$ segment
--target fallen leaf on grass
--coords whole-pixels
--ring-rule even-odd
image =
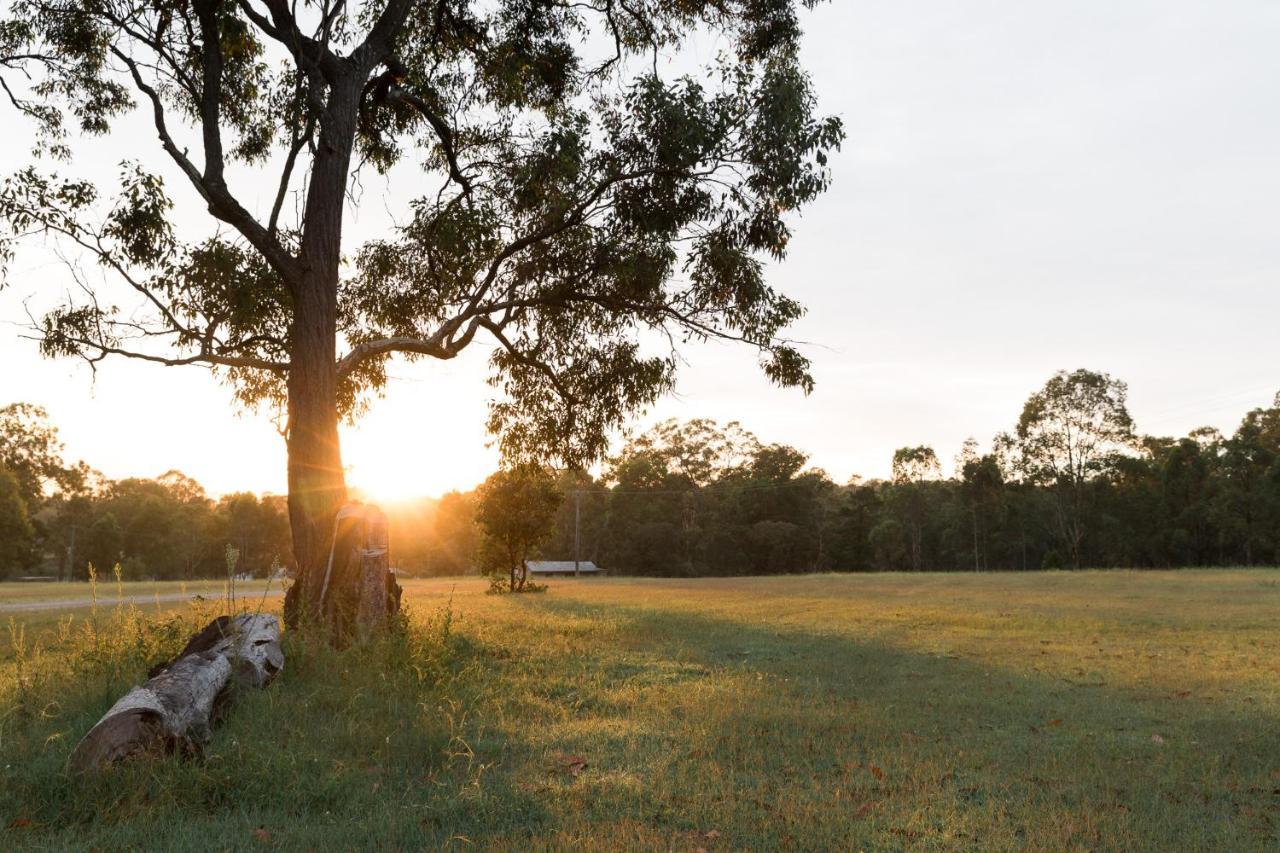
[[[260,826],[250,831],[254,839],[260,842],[269,842],[272,838],[271,833],[262,826]]]
[[[554,769],[575,777],[588,767],[587,761],[581,755],[561,754],[556,756],[554,762],[555,766]]]

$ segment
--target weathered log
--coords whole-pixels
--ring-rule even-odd
[[[198,752],[208,740],[213,719],[237,682],[256,687],[266,686],[284,667],[279,621],[271,614],[247,614],[219,617],[193,637],[176,660],[152,670],[150,680],[123,696],[84,737],[71,755],[69,767],[78,773],[136,755],[163,752]]]

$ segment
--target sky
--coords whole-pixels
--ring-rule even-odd
[[[837,0],[806,14],[804,55],[825,112],[842,117],[849,139],[832,161],[833,189],[796,219],[788,259],[769,268],[769,280],[810,309],[792,331],[814,363],[815,393],[773,388],[758,372],[753,352],[719,343],[689,349],[676,392],[634,422],[637,432],[666,417],[738,420],[762,439],[798,446],[835,479],[887,476],[894,448],[928,443],[946,464],[970,435],[983,443],[1013,426],[1025,399],[1058,369],[1100,369],[1128,382],[1136,427],[1149,434],[1178,435],[1205,424],[1230,432],[1249,408],[1268,404],[1280,387],[1280,78],[1280,3],[1171,0],[1092,2]],[[19,325],[72,285],[63,261],[44,249],[25,248],[0,293],[0,403],[23,400],[46,407],[68,451],[109,476],[153,476],[177,467],[217,494],[239,490],[284,491],[284,444],[267,415],[237,411],[227,390],[201,370],[107,361],[95,376],[80,363],[42,359]],[[454,362],[395,363],[388,392],[343,439],[350,483],[377,497],[407,497],[472,487],[497,465],[485,437],[487,350],[475,346]],[[126,155],[160,162],[153,131],[135,121],[122,123],[112,139],[78,148],[74,168],[106,180]],[[380,212],[410,187],[403,179],[364,181],[362,203],[347,232],[354,239],[386,227]],[[31,138],[7,116],[0,144],[2,172],[27,162]],[[175,197],[187,191],[174,175],[168,182]]]

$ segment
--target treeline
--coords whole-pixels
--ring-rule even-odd
[[[81,463],[65,463],[57,433],[42,408],[17,402],[0,409],[0,578],[35,574],[62,579],[85,580],[91,564],[108,576],[118,564],[125,579],[182,579],[225,575],[229,568],[238,574],[265,576],[276,566],[287,569],[290,559],[290,538],[285,498],[238,493],[211,500],[199,483],[175,470],[154,479],[130,478],[110,481]]]
[[[893,454],[890,479],[836,483],[795,447],[763,443],[738,423],[668,421],[626,444],[596,478],[580,472],[553,472],[562,495],[553,535],[540,551],[548,559],[590,559],[615,574],[682,576],[893,570],[1019,570],[1082,567],[1170,567],[1280,563],[1280,394],[1270,407],[1251,410],[1229,437],[1204,427],[1180,438],[1142,435],[1134,429],[1124,383],[1102,373],[1080,370],[1056,375],[1029,397],[1010,431],[996,435],[986,448],[970,439],[944,476],[942,463],[930,446],[903,447]],[[237,553],[238,570],[260,575],[291,562],[285,499],[237,493],[212,501],[197,483],[174,471],[154,480],[104,480],[81,465],[63,464],[55,431],[37,408],[18,404],[0,410],[0,576],[32,572],[82,578],[89,561],[101,568],[120,563],[127,578],[183,578],[225,574],[228,545]],[[476,574],[481,546],[475,492],[456,492],[389,507],[393,564],[407,575]]]
[[[1230,437],[1205,427],[1180,438],[1139,435],[1127,409],[1127,386],[1106,374],[1082,370],[1057,374],[1027,400],[1011,431],[997,435],[986,448],[968,440],[947,477],[932,447],[903,447],[893,454],[890,479],[835,483],[796,447],[762,443],[738,424],[720,425],[712,421],[668,422],[626,445],[598,479],[561,472],[560,487],[565,494],[552,540],[541,549],[547,559],[573,559],[576,507],[580,554],[615,573],[670,576],[722,575],[822,571],[934,570],[1019,570],[1082,567],[1178,567],[1280,563],[1280,394],[1271,407],[1250,411]],[[453,493],[437,505],[423,505],[424,520],[435,511],[435,523],[401,528],[415,542],[397,556],[412,572],[452,574],[472,566],[478,539],[471,518],[474,495]]]

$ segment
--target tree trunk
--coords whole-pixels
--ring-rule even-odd
[[[323,603],[323,577],[331,553],[337,512],[347,499],[338,434],[338,384],[336,354],[338,288],[344,202],[354,136],[359,83],[353,78],[332,86],[323,116],[307,194],[300,248],[301,275],[292,288],[294,297],[288,393],[288,467],[289,509],[297,576],[284,605],[286,622],[291,628],[304,620],[320,620]]]
[[[152,671],[150,680],[123,696],[83,738],[70,757],[69,767],[76,772],[91,770],[134,755],[164,752],[199,752],[208,739],[212,722],[230,695],[233,679],[255,687],[264,687],[283,669],[284,659],[280,644],[280,625],[275,616],[266,614],[244,614],[234,617],[220,616],[190,640],[177,660]]]
[[[347,498],[338,435],[334,369],[332,357],[334,345],[331,331],[327,353],[319,340],[307,348],[295,342],[295,353],[289,381],[288,468],[288,504],[297,579],[286,597],[285,618],[289,627],[296,627],[304,620],[320,619],[323,577],[333,542],[335,516]],[[295,335],[300,333],[302,311],[295,323]]]
[[[976,505],[971,511],[973,537],[974,567],[975,571],[981,571],[981,563],[979,555],[979,539]]]

